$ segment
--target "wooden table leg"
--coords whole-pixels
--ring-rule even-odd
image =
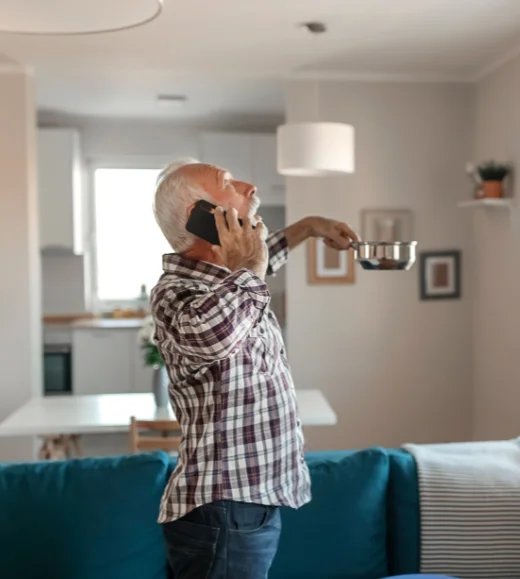
[[[41,445],[39,450],[38,455],[39,460],[49,460],[52,454],[52,441],[44,438]]]
[[[39,458],[42,460],[64,460],[66,457],[66,448],[62,439],[61,435],[42,435],[43,442],[39,454]]]
[[[42,435],[43,442],[39,452],[39,460],[64,460],[82,456],[82,451],[79,438],[79,435],[69,435],[51,434],[51,435]]]
[[[71,435],[70,437],[72,444],[74,448],[75,456],[78,458],[83,456],[83,453],[80,440],[80,435]]]

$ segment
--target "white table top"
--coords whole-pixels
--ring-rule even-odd
[[[20,435],[25,436],[35,436],[45,434],[77,434],[123,432],[128,432],[131,415],[143,420],[175,418],[171,409],[157,409],[152,394],[116,394],[73,396],[56,396],[33,398],[3,421],[0,425],[0,437]],[[320,426],[337,424],[337,417],[320,390],[296,390],[302,426]]]

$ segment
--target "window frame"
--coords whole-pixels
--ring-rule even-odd
[[[144,169],[161,170],[171,162],[171,158],[162,156],[107,156],[89,158],[87,162],[87,174],[88,178],[87,191],[87,217],[88,223],[85,256],[86,300],[95,316],[110,312],[116,309],[134,309],[138,304],[138,296],[131,300],[99,300],[98,293],[97,262],[96,255],[97,233],[96,229],[95,182],[95,172],[99,169],[124,169],[135,170]]]

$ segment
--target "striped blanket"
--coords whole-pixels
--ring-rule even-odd
[[[463,579],[520,579],[520,439],[507,441],[444,444],[438,445],[404,445],[405,449],[415,457],[418,469],[421,517],[421,572],[446,574]]]

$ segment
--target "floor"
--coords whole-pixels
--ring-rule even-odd
[[[85,435],[81,437],[81,444],[84,457],[92,457],[109,456],[125,454],[129,454],[130,450],[129,435],[116,433],[117,434],[99,434]]]

